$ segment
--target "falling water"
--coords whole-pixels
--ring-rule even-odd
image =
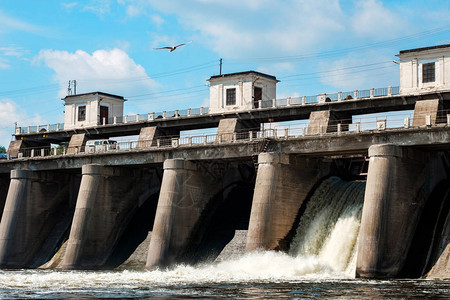
[[[290,254],[294,256],[308,258],[314,257],[335,271],[344,272],[350,274],[354,273],[356,261],[356,247],[360,224],[361,215],[364,197],[365,183],[360,181],[347,182],[335,177],[330,177],[321,184],[308,202],[304,213],[301,217],[299,225],[291,246]]]

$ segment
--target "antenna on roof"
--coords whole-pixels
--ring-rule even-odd
[[[220,63],[220,71],[219,75],[222,75],[222,59],[221,57],[219,61]]]
[[[70,95],[75,95],[77,94],[76,89],[76,80],[70,80],[68,81],[68,85],[67,94]],[[72,84],[73,86],[73,91],[72,88]]]

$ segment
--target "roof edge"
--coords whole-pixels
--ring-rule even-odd
[[[81,96],[94,95],[101,95],[110,97],[115,98],[116,98],[119,100],[128,101],[122,96],[116,95],[103,92],[97,91],[96,92],[92,92],[79,94],[73,95],[68,95],[61,99],[64,100],[68,98],[72,98]]]
[[[252,70],[248,71],[247,71],[231,73],[219,75],[214,75],[209,78],[208,81],[214,79],[224,78],[229,77],[245,75],[255,75],[263,77],[269,79],[279,82],[279,80],[277,80],[275,76],[259,72]]]
[[[410,49],[406,50],[401,50],[398,55],[406,54],[411,53],[420,52],[430,50],[439,49],[450,48],[450,44],[442,44],[444,45],[439,45],[426,47]]]

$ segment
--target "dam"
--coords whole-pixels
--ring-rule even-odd
[[[123,117],[124,97],[100,92],[66,96],[64,124],[17,127],[8,150],[11,159],[0,161],[0,267],[6,269],[37,268],[94,270],[119,268],[131,260],[135,261],[136,268],[155,269],[183,263],[194,264],[217,259],[237,238],[239,232],[244,238],[237,247],[246,254],[268,249],[286,253],[298,259],[313,257],[332,269],[348,272],[363,278],[449,278],[450,226],[449,202],[450,90],[450,45],[400,51],[400,88],[393,87],[280,99],[276,98],[276,77],[252,71],[210,77],[210,107]],[[371,119],[358,119],[359,115],[413,110],[412,116]],[[184,136],[181,131],[217,127],[217,134]],[[307,119],[307,125],[269,126],[277,123]],[[425,79],[423,70],[432,64],[436,74],[432,79]],[[137,136],[135,141],[114,141],[112,137]]]

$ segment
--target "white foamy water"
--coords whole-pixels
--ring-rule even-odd
[[[55,289],[60,288],[95,288],[99,286],[119,286],[129,288],[143,286],[157,286],[174,284],[236,282],[259,281],[273,281],[271,282],[305,279],[334,278],[347,278],[343,274],[335,272],[316,258],[294,257],[282,252],[266,251],[247,254],[238,259],[225,261],[215,264],[208,264],[197,266],[179,265],[169,270],[108,272],[88,271],[47,271],[40,270],[18,271],[0,271],[0,288],[21,288],[26,287]]]

